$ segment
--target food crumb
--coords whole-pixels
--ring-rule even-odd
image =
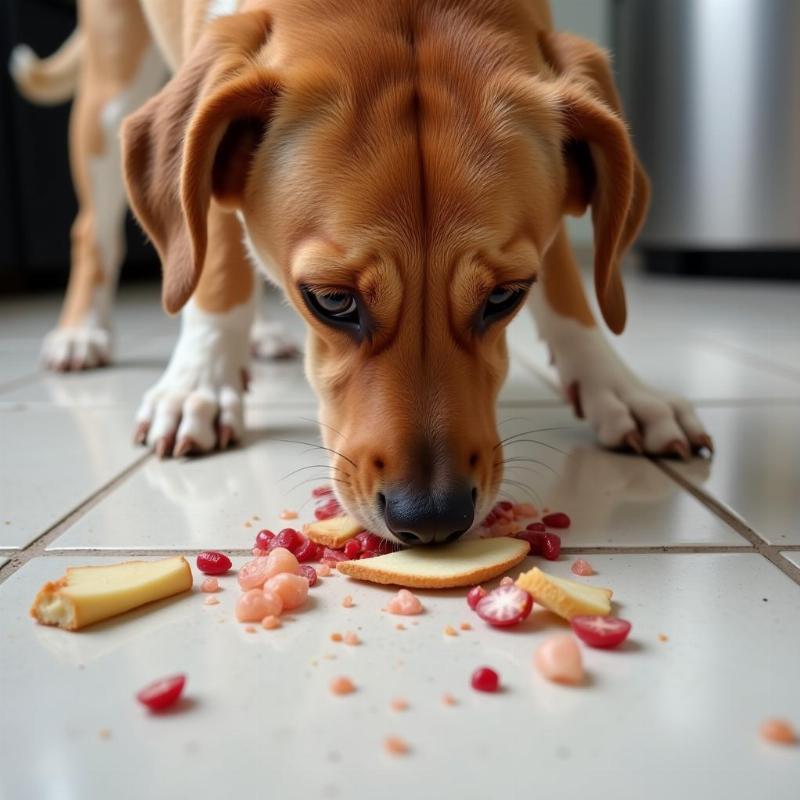
[[[347,631],[344,636],[344,640],[343,640],[346,645],[357,645],[361,644],[361,641],[357,634],[351,631]]]
[[[665,642],[669,641],[669,637],[665,634],[661,633],[658,636],[658,640],[661,642]]]
[[[298,513],[291,509],[284,509],[279,513],[279,518],[283,520],[290,520],[298,518]]]
[[[463,631],[467,631],[472,630],[472,627],[470,623],[466,622],[462,622],[459,627]]]
[[[456,636],[458,635],[456,630],[451,625],[447,625],[443,630],[443,633],[448,636]]]
[[[220,603],[219,599],[212,595],[210,595],[205,599],[204,604],[210,606],[216,605]]]
[[[219,583],[217,579],[213,577],[209,577],[204,579],[201,584],[200,588],[201,592],[208,593],[213,593],[219,591]]]
[[[798,736],[792,726],[788,721],[779,719],[770,719],[763,722],[758,730],[763,739],[772,743],[791,745],[798,743]]]
[[[335,660],[337,655],[328,653],[328,654],[323,655],[324,660]]]
[[[329,565],[325,563],[321,563],[316,569],[318,576],[327,577],[331,575],[331,570]]]
[[[253,515],[252,518],[252,520],[256,521],[260,521],[261,517],[257,515]]]
[[[509,585],[513,583],[513,579],[509,576],[506,576],[501,579],[500,584],[502,586]]]
[[[252,527],[252,522],[248,521],[247,521],[242,525],[246,528],[248,528]]]
[[[277,616],[273,615],[268,615],[262,620],[261,624],[264,629],[270,630],[275,629],[281,627],[281,621]]]
[[[333,632],[330,636],[330,640],[334,642],[341,642],[343,639],[342,634],[338,632]]]
[[[404,699],[399,697],[393,699],[390,704],[392,709],[399,712],[407,710],[409,706],[408,702]]]
[[[112,734],[110,730],[111,729],[103,728],[98,731],[99,738],[103,740],[107,740],[111,739]]]
[[[392,755],[405,755],[409,752],[409,748],[406,742],[402,738],[391,736],[384,739],[384,745],[386,752]]]
[[[444,705],[451,706],[457,705],[457,700],[452,694],[448,693],[444,693],[442,696],[442,702]]]
[[[244,631],[249,634],[253,634],[257,632],[257,630],[255,626],[251,625],[248,625],[244,627]]]
[[[347,595],[343,598],[342,603],[342,607],[347,608],[351,608],[353,605],[353,601],[351,595]]]
[[[401,615],[414,615],[422,613],[423,607],[421,603],[417,597],[407,589],[400,589],[396,595],[389,600],[386,609],[389,613]]]
[[[406,630],[406,626],[401,623],[397,623],[395,626],[396,630]]]
[[[571,566],[572,573],[581,576],[591,576],[595,574],[595,571],[590,563],[583,559],[576,559]]]
[[[331,692],[336,695],[346,695],[354,692],[356,688],[352,681],[347,676],[338,676],[331,681],[330,688]]]

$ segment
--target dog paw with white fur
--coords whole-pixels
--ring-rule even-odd
[[[160,457],[205,453],[218,448],[224,449],[240,440],[244,431],[243,412],[243,394],[247,387],[248,337],[252,309],[244,307],[220,314],[206,313],[190,304],[184,309],[181,334],[169,364],[163,376],[145,395],[137,415],[136,441],[154,448]]]
[[[583,342],[583,346],[562,350],[556,357],[556,365],[567,396],[577,416],[586,418],[601,444],[607,447],[629,449],[640,454],[676,455],[687,460],[693,451],[704,449],[713,451],[713,443],[689,402],[683,398],[651,388],[638,379],[602,339]]]
[[[43,342],[41,352],[41,362],[48,369],[63,372],[85,370],[107,366],[111,359],[111,334],[107,329],[95,325],[87,324],[79,327],[57,328],[48,333]]]
[[[262,360],[281,360],[296,357],[299,353],[299,347],[288,333],[284,324],[275,321],[269,322],[257,319],[252,328],[250,334],[250,349],[253,357]]]

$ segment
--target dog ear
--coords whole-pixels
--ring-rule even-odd
[[[265,133],[281,86],[273,74],[255,65],[253,57],[270,37],[270,17],[263,12],[249,12],[221,18],[212,22],[186,62],[160,92],[126,120],[122,130],[123,169],[132,209],[160,255],[164,275],[163,302],[168,312],[175,313],[188,301],[200,278],[207,247],[207,216],[212,199],[228,208],[239,208],[255,150]]]
[[[649,199],[649,182],[636,156],[627,130],[621,118],[621,102],[615,87],[607,55],[604,51],[589,41],[571,34],[547,32],[541,39],[541,50],[553,69],[563,78],[561,96],[562,116],[565,133],[564,151],[568,170],[568,181],[565,212],[580,215],[591,205],[595,244],[594,274],[597,298],[606,323],[613,332],[621,334],[626,322],[625,296],[620,274],[620,260],[637,235],[645,217]]]

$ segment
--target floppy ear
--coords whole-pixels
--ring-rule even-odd
[[[255,65],[253,58],[270,36],[270,17],[261,11],[224,17],[212,22],[182,67],[162,91],[126,120],[122,130],[123,169],[132,209],[160,255],[163,272],[163,303],[168,312],[176,313],[192,295],[200,276],[207,248],[207,217],[212,198],[226,207],[237,208],[241,202],[253,155],[264,135],[281,87],[273,74]]]
[[[591,205],[595,247],[594,274],[596,294],[605,321],[614,333],[622,333],[626,319],[626,304],[619,268],[623,254],[633,242],[644,220],[649,200],[649,182],[635,154],[627,129],[621,118],[621,102],[617,93],[606,53],[588,40],[569,34],[548,32],[541,37],[542,52],[554,70],[562,76],[560,98],[565,135],[564,151],[568,169],[568,184],[565,208],[566,213],[581,215]]]

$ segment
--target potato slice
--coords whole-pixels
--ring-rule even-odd
[[[595,615],[606,616],[611,613],[610,599],[613,593],[610,589],[595,587],[582,583],[549,575],[537,567],[520,575],[515,584],[532,594],[534,600],[554,613],[568,620],[577,615]]]
[[[338,549],[342,547],[346,542],[364,529],[363,525],[352,517],[342,516],[312,523],[305,527],[305,533],[312,541],[325,546]]]
[[[375,583],[390,584],[413,588],[447,588],[473,585],[500,575],[523,560],[527,556],[529,547],[527,542],[511,538],[502,537],[491,539],[474,539],[441,546],[424,546],[400,551],[367,559],[341,562],[336,566],[340,572],[350,577]]]

